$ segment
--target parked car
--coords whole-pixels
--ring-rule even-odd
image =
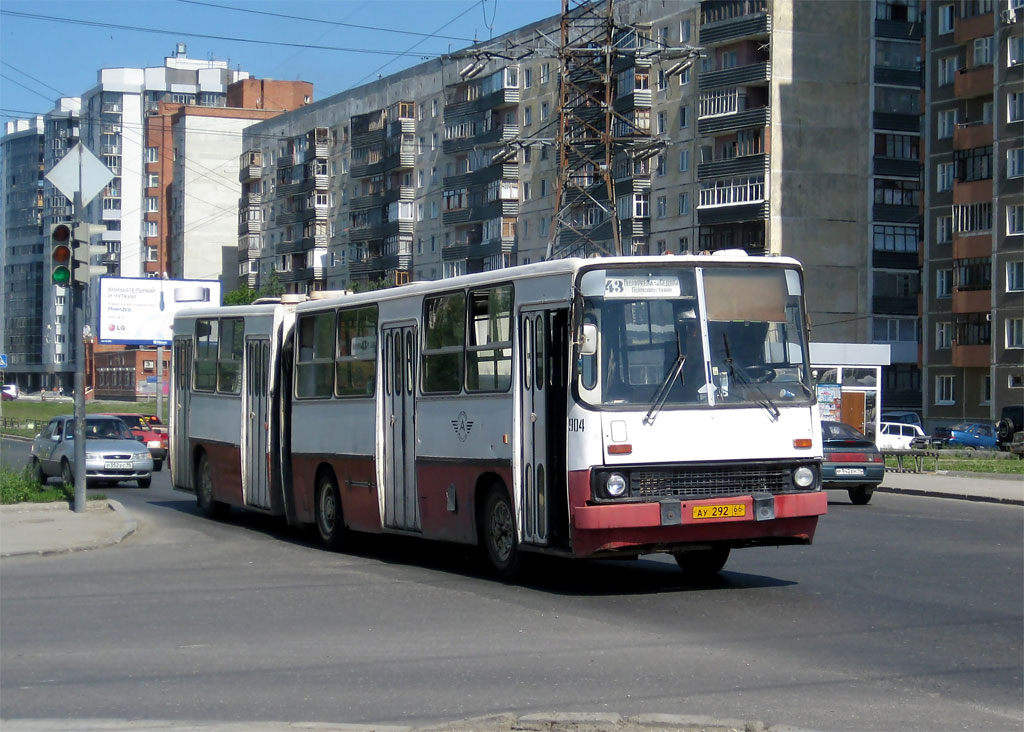
[[[17,399],[19,395],[19,387],[15,384],[4,384],[0,390],[0,398],[3,401],[9,401]]]
[[[957,423],[947,428],[936,428],[931,436],[931,443],[936,446],[954,448],[962,448],[970,450],[979,449],[986,449],[997,450],[998,442],[995,429],[992,425],[981,423],[965,423]]]
[[[153,459],[153,472],[160,472],[167,455],[168,447],[168,429],[156,415],[148,415],[132,413],[109,413],[109,415],[122,419],[136,438],[147,446]]]
[[[926,436],[921,427],[913,424],[886,422],[881,422],[875,443],[880,450],[904,450],[921,445]]]
[[[923,429],[923,424],[919,415],[915,412],[907,410],[896,410],[892,411],[884,411],[880,416],[880,421],[892,423],[909,424],[915,425]]]
[[[141,489],[151,485],[153,461],[148,449],[137,440],[122,420],[113,416],[90,415],[85,418],[86,484],[111,484],[121,481],[134,480]],[[31,450],[31,466],[35,480],[44,484],[51,476],[59,476],[66,484],[73,484],[75,452],[74,430],[75,420],[71,415],[52,418],[46,428],[34,439]]]
[[[875,487],[883,481],[885,469],[884,459],[878,447],[862,433],[851,426],[840,422],[822,421],[823,447],[822,482],[825,489],[846,489],[852,504],[865,505],[870,501]]]

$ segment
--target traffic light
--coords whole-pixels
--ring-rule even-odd
[[[107,274],[106,266],[91,264],[93,257],[105,254],[107,250],[104,245],[91,245],[92,237],[108,231],[104,225],[81,223],[74,227],[72,279],[75,285],[87,285],[93,277]]]
[[[51,248],[51,277],[52,284],[67,287],[72,285],[72,231],[70,225],[66,223],[60,223],[51,226],[50,234]]]

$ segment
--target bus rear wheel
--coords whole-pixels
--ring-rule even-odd
[[[342,547],[345,537],[345,531],[340,496],[336,482],[332,475],[326,474],[318,479],[315,497],[315,511],[316,525],[321,541],[326,548],[336,551]]]
[[[503,579],[512,579],[518,575],[522,568],[522,554],[519,549],[517,540],[513,509],[507,493],[501,486],[493,486],[488,493],[484,505],[484,510],[481,520],[481,535],[488,563],[497,576]]]
[[[723,568],[727,561],[730,554],[730,547],[722,547],[717,546],[675,553],[674,558],[688,579],[704,581],[714,578]]]
[[[199,455],[195,471],[195,489],[197,500],[197,504],[202,515],[208,518],[222,518],[226,516],[230,509],[229,505],[213,499],[213,480],[208,458],[205,452]]]

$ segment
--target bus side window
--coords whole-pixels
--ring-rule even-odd
[[[242,359],[244,347],[244,322],[242,318],[224,318],[221,323],[221,332],[222,336],[219,346],[217,369],[217,392],[222,393],[236,394],[240,392],[241,383],[240,379]]]
[[[338,313],[335,395],[340,397],[369,396],[374,393],[375,384],[377,346],[377,324],[378,316],[377,305],[353,310],[343,310]]]
[[[421,388],[424,393],[456,393],[460,391],[463,379],[466,309],[466,294],[461,291],[424,299],[424,346],[421,359]]]
[[[298,326],[298,347],[296,361],[296,396],[300,398],[321,398],[330,397],[334,390],[333,380],[335,347],[335,311],[329,311],[301,317]]]
[[[466,347],[467,359],[466,391],[507,391],[511,384],[512,345],[511,340],[511,321],[513,290],[511,285],[470,292],[469,301],[470,318],[469,339]]]
[[[214,392],[216,388],[218,343],[219,339],[219,320],[214,319],[201,319],[196,321],[196,347],[194,363],[194,390],[202,392]]]

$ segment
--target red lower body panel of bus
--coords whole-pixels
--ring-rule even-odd
[[[723,542],[738,546],[812,543],[819,515],[827,513],[827,495],[820,491],[778,494],[767,499],[744,495],[692,500],[683,499],[592,505],[591,500],[589,471],[574,471],[569,474],[570,515],[574,555],[581,557],[597,555],[665,550],[691,543]]]

